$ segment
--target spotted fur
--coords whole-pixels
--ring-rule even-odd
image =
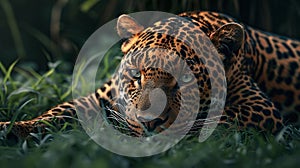
[[[226,15],[213,12],[187,12],[178,15],[181,17],[173,17],[162,20],[149,27],[145,28],[126,14],[119,17],[117,26],[118,34],[125,39],[122,48],[124,54],[119,71],[105,84],[91,95],[58,105],[35,119],[27,121],[21,121],[13,123],[12,132],[18,136],[25,136],[38,129],[44,129],[45,125],[42,121],[48,121],[55,124],[59,127],[69,118],[65,116],[76,116],[76,110],[85,111],[87,118],[101,112],[105,113],[107,118],[114,118],[118,121],[122,121],[127,127],[126,131],[135,136],[147,136],[149,132],[161,132],[172,126],[179,115],[183,120],[176,124],[178,133],[192,125],[191,132],[200,130],[206,118],[211,103],[211,79],[207,67],[216,80],[218,85],[223,85],[221,77],[225,75],[226,79],[227,90],[216,87],[220,96],[227,92],[225,106],[223,110],[220,122],[226,124],[238,123],[239,127],[253,127],[261,130],[275,133],[282,129],[284,125],[289,124],[300,125],[300,42],[296,40],[261,31],[245,25]],[[160,91],[151,94],[157,87],[166,94],[166,104],[161,113],[156,114],[155,110],[149,111],[150,107],[163,101]],[[193,73],[186,73],[177,63],[180,58]],[[219,54],[218,59],[204,56],[215,52]],[[9,122],[0,122],[1,129],[9,127]],[[191,115],[196,115],[196,121],[184,121]],[[204,37],[209,38],[213,45],[203,42]],[[199,100],[199,106],[195,105],[194,100]],[[180,104],[181,101],[187,101],[185,105]],[[154,104],[151,96],[156,97]],[[196,84],[199,87],[188,87]],[[177,72],[173,75],[168,71]],[[222,60],[222,65],[217,61]],[[165,66],[169,71],[164,70]]]

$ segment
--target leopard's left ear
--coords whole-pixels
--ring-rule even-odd
[[[135,19],[129,16],[129,15],[124,14],[120,16],[119,17],[117,21],[117,29],[118,35],[122,38],[128,38],[135,34],[136,34],[144,30],[144,27],[138,23]]]
[[[222,26],[210,35],[210,38],[212,42],[216,47],[219,53],[223,55],[226,59],[227,56],[232,56],[232,53],[237,54],[241,48],[244,42],[244,29],[242,25],[235,23],[229,23]]]

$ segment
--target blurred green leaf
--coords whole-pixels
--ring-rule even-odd
[[[101,1],[99,0],[85,0],[82,4],[81,2],[80,8],[82,12],[87,12],[94,6],[99,2]]]

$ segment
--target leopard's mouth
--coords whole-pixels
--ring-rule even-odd
[[[174,118],[174,109],[170,108],[166,108],[166,111],[162,112],[159,116],[152,116],[149,114],[156,114],[154,113],[148,112],[143,115],[137,115],[137,113],[129,115],[126,115],[126,118],[127,124],[137,136],[150,136],[154,134],[156,134],[168,129],[173,123],[176,118],[176,114]]]
[[[168,121],[169,117],[168,116],[164,119],[158,118],[152,119],[154,120],[144,122],[140,122],[146,133],[147,132],[155,132],[155,130],[159,127],[161,128],[162,125]]]

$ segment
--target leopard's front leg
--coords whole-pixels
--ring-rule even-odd
[[[226,103],[224,110],[224,115],[221,119],[221,122],[231,123],[236,122],[238,123],[239,127],[254,127],[260,130],[275,133],[279,132],[283,127],[283,121],[282,117],[280,113],[273,103],[264,92],[263,93],[251,77],[241,72],[237,76],[234,80],[231,80],[228,84],[228,95]]]
[[[80,110],[80,115],[88,118],[92,118],[95,114],[103,112],[102,107],[110,107],[115,103],[112,97],[111,91],[115,86],[115,79],[113,78],[93,93],[85,97],[81,97],[68,102],[65,102],[54,107],[37,117],[33,119],[25,121],[17,121],[13,123],[9,122],[0,122],[0,130],[7,134],[12,134],[18,137],[25,138],[31,133],[40,133],[44,134],[51,125],[58,129],[62,128],[66,124],[76,122],[78,121],[77,114]],[[117,95],[117,92],[113,93]]]

